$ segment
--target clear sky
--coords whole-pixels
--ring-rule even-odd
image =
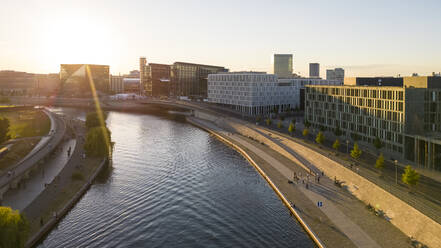
[[[408,75],[414,72],[424,75],[441,71],[441,1],[389,0],[385,1],[361,0],[306,1],[285,0],[227,0],[221,1],[201,0],[2,0],[0,4],[0,70],[9,69],[32,72],[58,72],[60,63],[93,63],[110,65],[112,74],[123,73],[139,68],[139,56],[145,56],[150,63],[170,63],[181,61],[225,66],[231,70],[254,70],[272,72],[271,58],[274,53],[294,53],[294,70],[304,76],[308,75],[308,62],[320,62],[322,77],[327,68],[344,67],[347,76]]]

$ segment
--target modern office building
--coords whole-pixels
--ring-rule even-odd
[[[295,88],[289,84],[283,83],[279,83],[276,75],[263,73],[251,73],[226,73],[212,74],[208,76],[208,102],[215,103],[232,108],[249,116],[266,115],[273,111],[276,107],[280,111],[285,111],[295,107],[297,101],[294,97]]]
[[[348,78],[344,78],[344,84],[347,85],[368,86],[395,86],[402,87],[403,85],[403,78],[399,77],[346,77]]]
[[[124,93],[124,89],[123,76],[117,76],[111,75],[110,78],[110,92],[115,94]]]
[[[171,65],[151,63],[147,64],[145,63],[145,59],[140,66],[142,67],[140,75],[141,75],[141,80],[142,90],[144,95],[157,97],[160,96],[169,96],[171,93],[170,87],[171,75]]]
[[[318,63],[310,63],[309,66],[309,77],[312,78],[320,78],[320,64]]]
[[[326,79],[329,80],[340,80],[338,81],[344,82],[344,78],[345,74],[344,69],[340,68],[336,68],[334,69],[330,69],[326,70]]]
[[[295,108],[299,108],[301,104],[301,90],[305,85],[312,84],[320,84],[339,83],[337,82],[329,82],[325,80],[304,78],[294,78],[278,79],[277,75],[264,73],[242,72],[237,72],[233,73],[222,73],[209,75],[208,80],[208,100],[209,102],[227,106],[250,116],[261,115],[267,115],[276,108],[281,112],[287,111]]]
[[[110,87],[110,83],[109,66],[107,65],[74,64],[61,64],[60,69],[60,80],[61,86],[63,93],[70,95],[80,96],[91,92],[91,87],[90,83],[93,83],[95,88],[97,92],[107,92]]]
[[[180,62],[175,62],[171,67],[171,90],[175,96],[183,96],[191,98],[202,99],[207,98],[207,79],[209,74],[214,74],[228,71],[229,70],[223,67],[190,63]]]
[[[293,73],[293,55],[291,54],[274,54],[274,74],[278,76],[280,78],[288,78],[292,77]]]
[[[441,170],[441,77],[405,77],[403,81],[403,87],[397,86],[361,86],[355,85],[333,86],[306,86],[306,95],[305,119],[311,123],[314,128],[326,128],[326,130],[334,130],[338,127],[349,137],[357,137],[363,144],[372,144],[375,138],[379,137],[385,144],[384,148],[389,153],[415,163],[419,166],[428,169]]]

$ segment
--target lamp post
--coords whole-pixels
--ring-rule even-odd
[[[346,142],[347,146],[347,153],[349,153],[349,148],[348,150],[349,144],[349,140],[347,138]]]
[[[396,175],[395,179],[396,183],[397,184],[398,184],[397,181],[397,165],[398,161],[396,160],[394,160]]]

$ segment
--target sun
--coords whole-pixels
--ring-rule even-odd
[[[111,54],[113,41],[111,35],[111,31],[109,26],[98,22],[90,17],[78,16],[74,17],[64,16],[65,17],[55,18],[46,23],[45,30],[39,34],[39,40],[41,49],[40,54],[42,59],[40,62],[45,65],[50,65],[66,63],[108,64],[111,59]]]

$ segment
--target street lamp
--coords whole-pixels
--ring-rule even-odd
[[[398,184],[397,181],[397,165],[398,161],[396,160],[394,160],[396,175],[396,179],[395,177],[396,184]]]
[[[346,142],[347,146],[347,153],[349,153],[349,141],[347,138]]]

